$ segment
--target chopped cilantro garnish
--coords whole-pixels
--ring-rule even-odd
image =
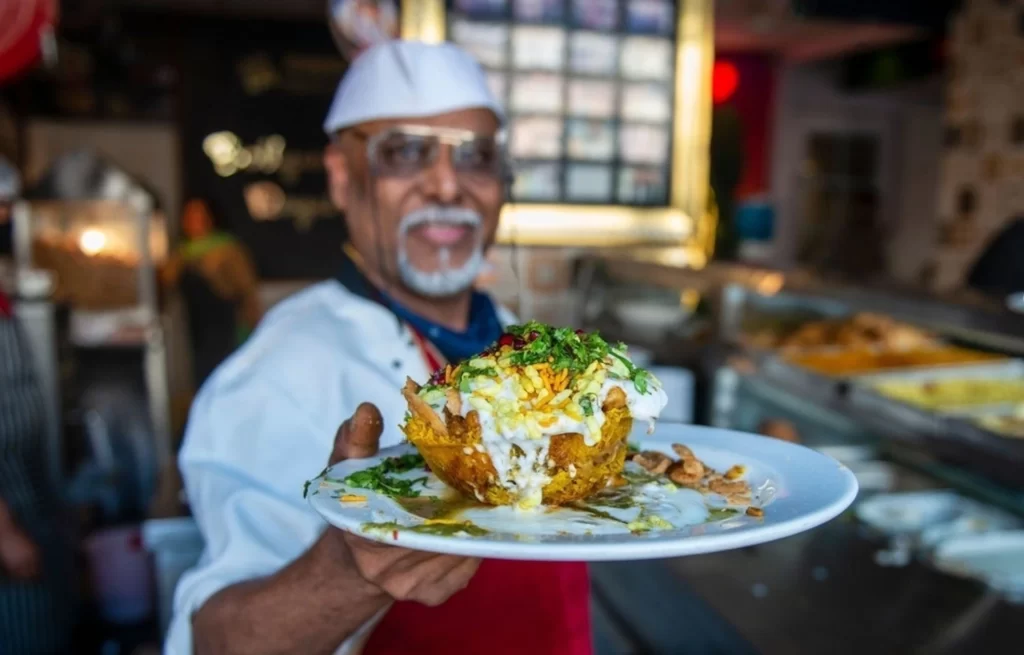
[[[312,480],[308,480],[304,482],[303,489],[303,498],[307,498],[308,490],[314,480],[321,478],[323,478],[326,474],[329,468],[330,467],[326,467]]]
[[[535,321],[520,325],[511,325],[499,340],[477,358],[467,360],[449,372],[448,384],[427,383],[419,392],[421,396],[434,390],[450,386],[464,393],[472,392],[472,380],[482,377],[495,379],[502,375],[498,368],[509,365],[521,367],[547,363],[554,372],[568,371],[571,379],[583,373],[597,361],[609,367],[609,373],[614,377],[631,380],[640,394],[649,393],[652,379],[648,372],[635,366],[626,356],[626,346],[620,343],[612,346],[596,332],[586,332],[565,327],[554,327]],[[597,411],[596,396],[586,400],[583,410],[588,417]],[[496,367],[492,358],[500,359]]]
[[[580,373],[587,369],[593,362],[603,360],[609,353],[609,345],[597,332],[587,333],[574,331],[570,328],[556,328],[534,321],[508,328],[509,333],[526,341],[525,345],[511,355],[512,364],[523,366],[548,362],[555,371],[567,369],[572,373]]]
[[[461,392],[469,392],[469,381],[477,377],[497,377],[498,373],[494,368],[486,367],[474,367],[464,363],[457,368],[456,379],[456,383]]]
[[[637,390],[641,394],[645,394],[648,392],[649,374],[646,370],[634,367],[631,377]]]
[[[618,349],[610,350],[610,355],[620,361],[625,367],[627,371],[628,377],[634,384],[638,392],[645,395],[649,390],[650,376],[649,372],[644,369],[637,367]]]
[[[346,477],[342,482],[350,486],[373,490],[394,497],[414,497],[419,496],[419,491],[415,490],[413,486],[426,482],[427,478],[423,477],[412,479],[399,478],[389,474],[406,472],[425,465],[423,458],[419,454],[412,453],[398,457],[391,457],[386,459],[378,465],[356,472]]]

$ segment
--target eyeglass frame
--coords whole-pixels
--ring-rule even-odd
[[[440,144],[454,148],[468,141],[483,137],[480,133],[460,128],[406,124],[400,124],[370,135],[356,127],[346,130],[366,142],[366,155],[372,171],[377,172],[381,168],[377,156],[377,148],[386,139],[396,134],[404,134],[423,137],[436,137]],[[507,131],[503,128],[497,131],[493,137],[498,150],[497,154],[499,161],[494,176],[497,180],[511,184],[513,169],[507,146]],[[423,168],[419,172],[427,169]]]

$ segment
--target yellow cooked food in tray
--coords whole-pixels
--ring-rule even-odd
[[[1024,405],[1021,405],[1017,410],[1015,415],[997,416],[987,416],[976,419],[975,422],[978,426],[1004,437],[1018,439],[1024,439]]]
[[[966,378],[926,381],[887,381],[874,384],[873,388],[884,396],[928,410],[944,413],[954,412],[959,409],[968,409],[981,406],[1009,403],[1024,402],[1024,379],[1018,378],[1005,379],[985,378],[974,379]]]
[[[1004,356],[961,348],[947,347],[901,351],[880,351],[864,349],[784,355],[784,360],[791,364],[828,376],[841,376],[856,375],[894,369],[940,366],[950,366],[992,362],[1006,359]]]
[[[623,470],[633,418],[653,422],[668,401],[660,384],[650,373],[631,364],[623,345],[610,345],[598,335],[533,322],[511,327],[493,347],[455,367],[440,371],[424,386],[409,380],[403,392],[411,410],[402,429],[437,477],[466,496],[491,505],[516,505],[524,509],[543,504],[558,505],[580,500],[603,488]]]
[[[758,331],[747,338],[755,346],[779,349],[784,352],[803,352],[820,348],[873,349],[903,351],[936,348],[942,346],[942,341],[932,333],[880,314],[861,312],[845,318],[808,321],[791,330],[780,333],[769,328]]]

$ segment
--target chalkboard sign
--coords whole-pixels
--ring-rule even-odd
[[[222,227],[239,237],[251,251],[263,279],[308,279],[331,276],[337,267],[345,234],[342,217],[329,204],[321,156],[327,140],[320,126],[346,64],[333,43],[326,23],[227,21],[192,26],[184,40],[182,108],[184,180],[185,194],[209,197]]]

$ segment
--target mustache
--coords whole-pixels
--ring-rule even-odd
[[[399,226],[400,231],[404,233],[413,228],[423,225],[434,223],[440,223],[452,225],[466,225],[478,228],[482,223],[482,218],[479,213],[471,209],[461,207],[434,205],[428,205],[408,213],[401,218]]]

